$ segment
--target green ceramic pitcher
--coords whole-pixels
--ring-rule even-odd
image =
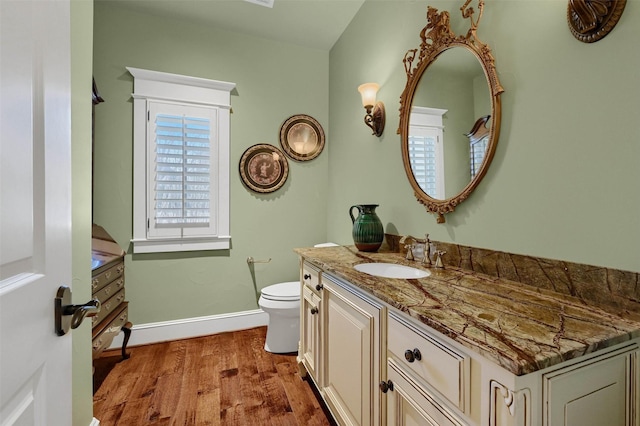
[[[384,237],[383,225],[375,211],[378,205],[374,204],[365,204],[361,205],[354,205],[348,210],[353,223],[352,236],[355,244],[359,251],[373,252],[377,251],[382,244]],[[359,215],[354,218],[353,209],[358,209]]]

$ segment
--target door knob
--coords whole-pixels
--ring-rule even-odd
[[[70,329],[74,329],[80,326],[85,317],[90,316],[94,316],[100,311],[101,305],[99,299],[93,299],[85,304],[79,305],[71,305],[71,288],[62,285],[58,290],[55,299],[55,323],[56,333],[60,336],[65,335]]]

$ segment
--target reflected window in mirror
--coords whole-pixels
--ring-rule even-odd
[[[422,190],[427,194],[436,198],[443,198],[445,193],[443,134],[443,116],[447,110],[433,108],[419,107],[413,107],[411,113],[408,142],[409,148],[409,158],[416,181]]]
[[[475,122],[473,127],[470,132],[465,135],[469,138],[470,150],[470,176],[472,180],[479,171],[484,159],[487,149],[489,141],[489,129],[487,124],[491,116],[487,115],[482,117],[481,117]]]

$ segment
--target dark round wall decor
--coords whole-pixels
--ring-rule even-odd
[[[308,161],[314,159],[322,152],[325,142],[325,135],[322,127],[319,122],[312,117],[304,114],[290,116],[282,125],[280,131],[280,144],[287,156],[296,161]]]
[[[587,43],[595,42],[605,37],[615,26],[618,22],[624,10],[626,4],[626,0],[569,0],[567,11],[567,18],[570,30],[574,37],[580,41]]]
[[[258,144],[250,147],[244,152],[241,158],[239,166],[239,170],[242,181],[247,188],[259,193],[269,193],[277,190],[284,185],[288,177],[289,171],[288,162],[282,151],[276,147],[268,144]]]

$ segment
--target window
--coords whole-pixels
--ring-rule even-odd
[[[420,107],[413,107],[410,115],[409,138],[408,143],[410,164],[416,181],[422,190],[432,198],[445,199],[444,164],[443,135],[442,115],[447,111],[439,109]]]
[[[229,142],[230,92],[235,84],[132,68],[127,68],[134,77],[134,229],[132,242],[135,253],[226,249],[230,248],[229,205]]]

